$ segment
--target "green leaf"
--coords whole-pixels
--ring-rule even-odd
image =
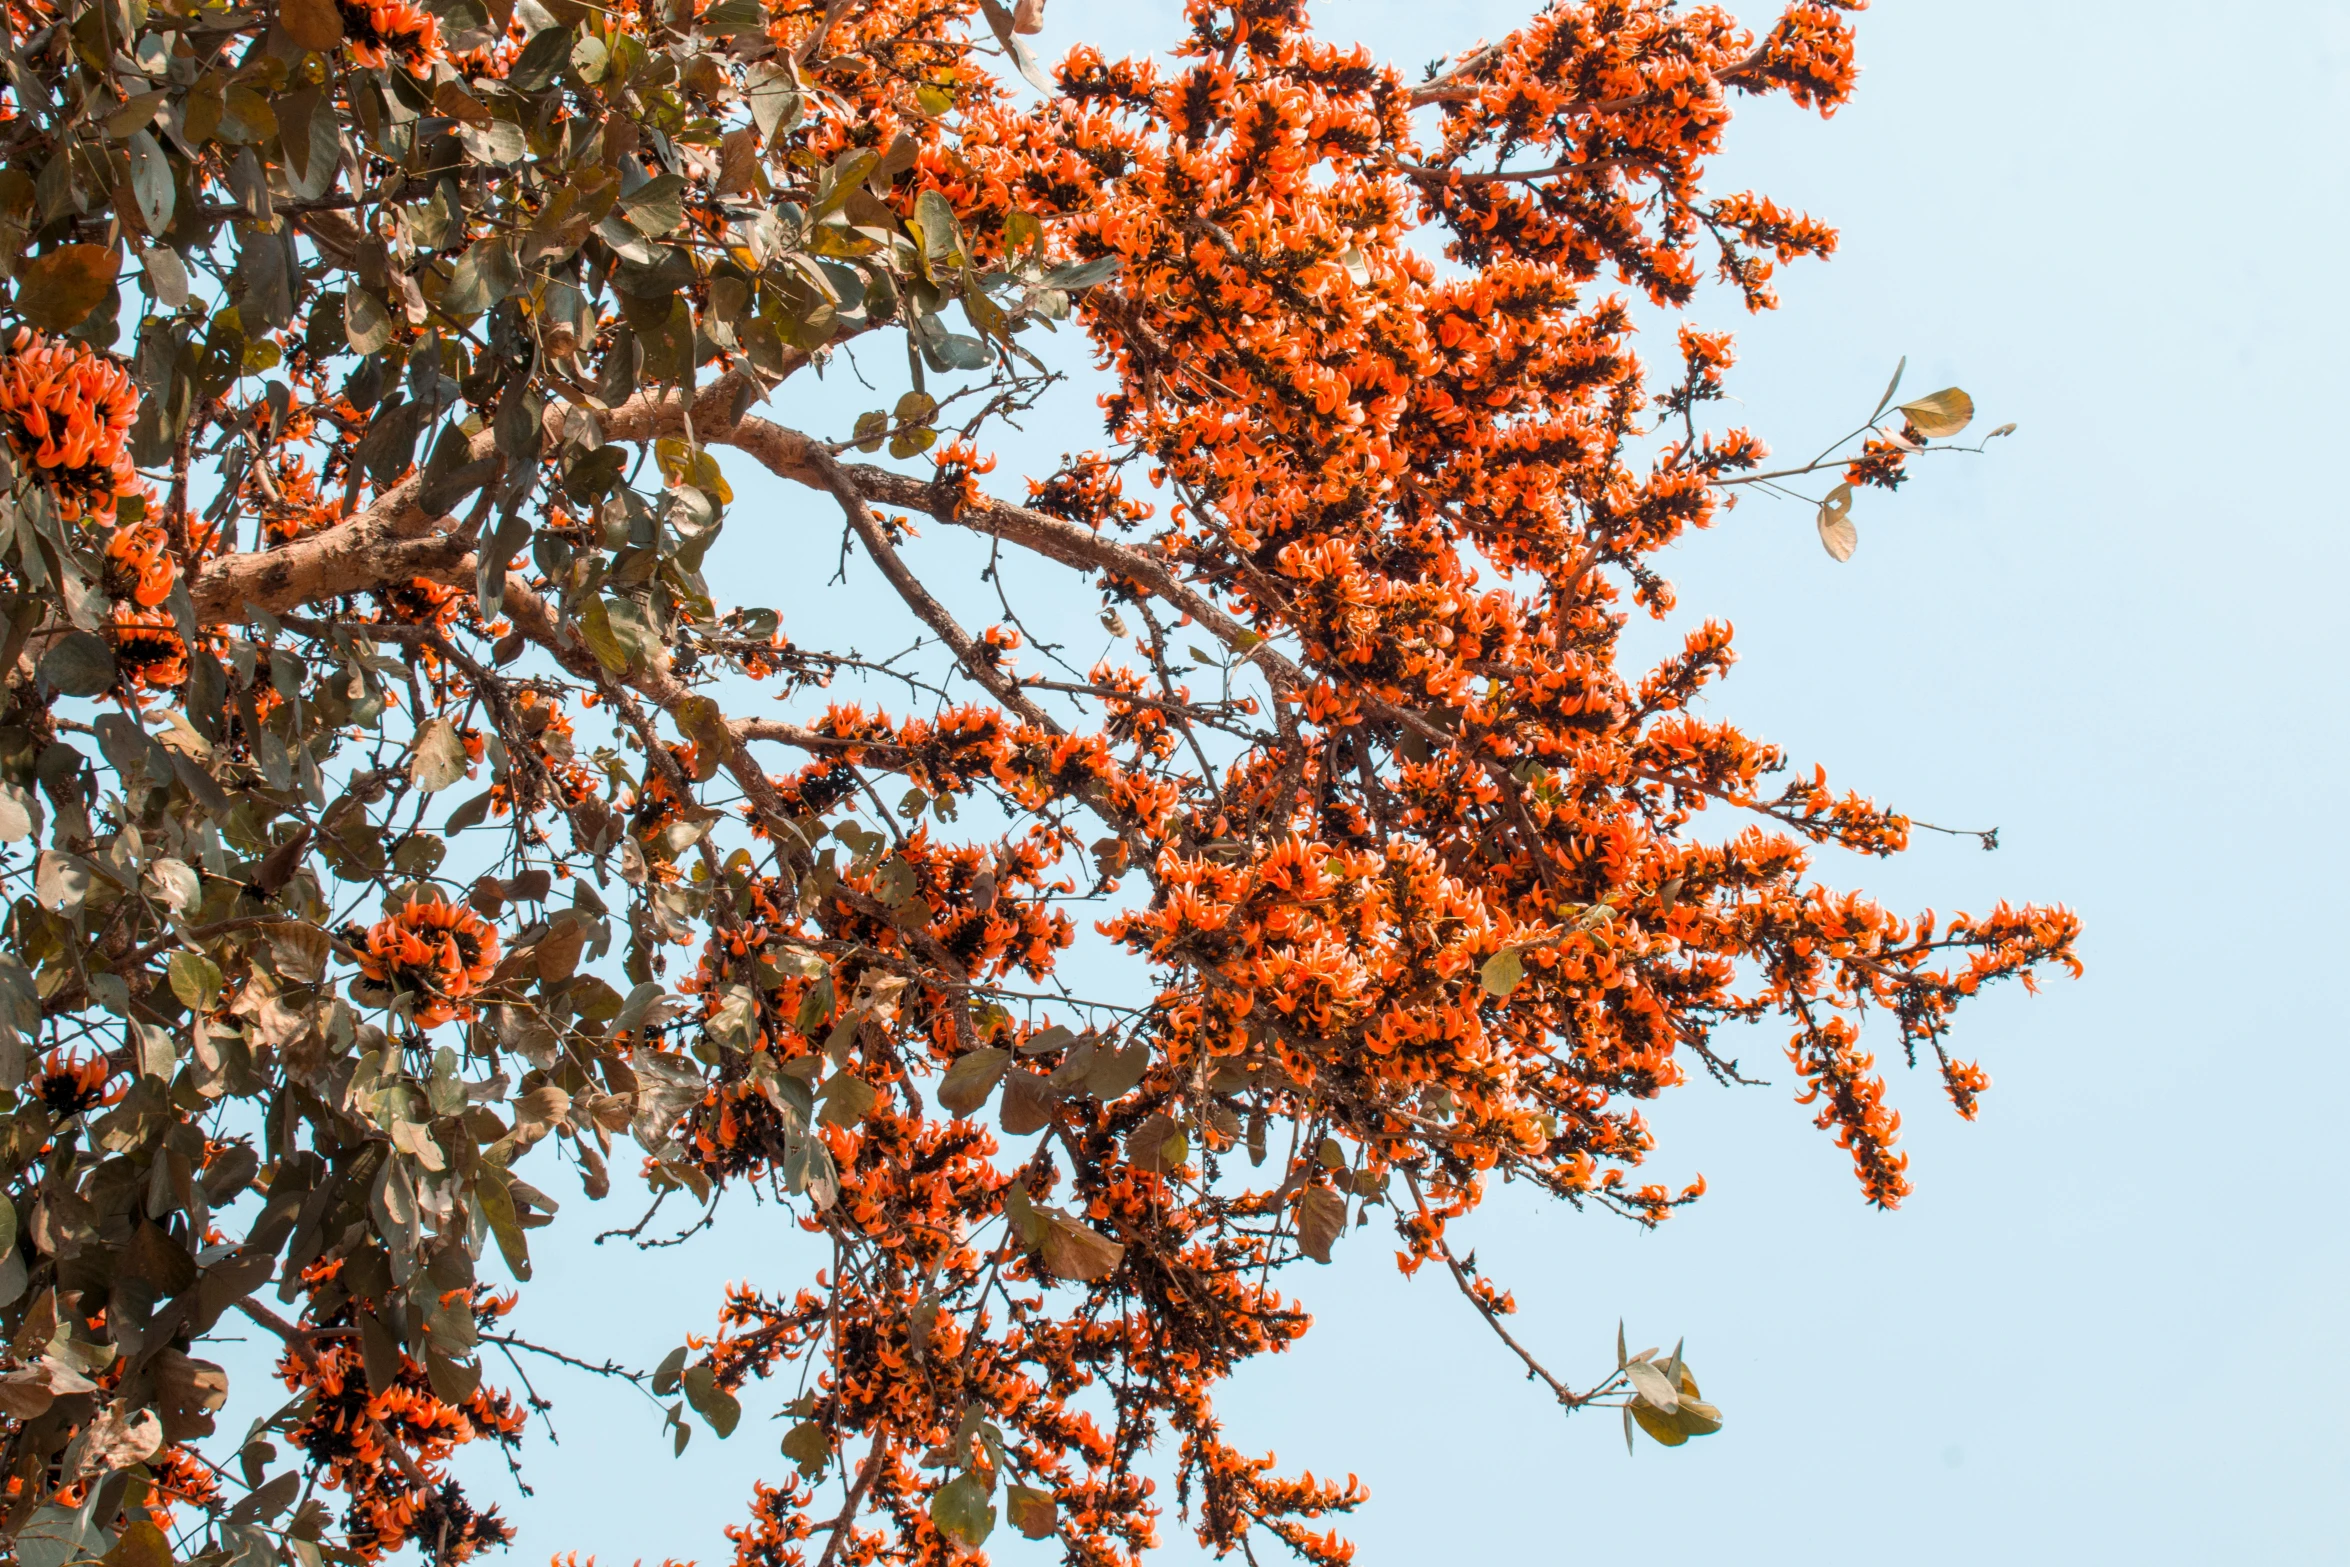
[[[823,1427],[812,1420],[804,1420],[794,1425],[783,1438],[781,1448],[783,1455],[793,1460],[804,1476],[812,1480],[821,1477],[829,1462],[831,1446]]]
[[[684,218],[682,202],[684,183],[681,177],[673,173],[664,173],[651,179],[620,201],[620,208],[630,223],[647,236],[656,238],[669,234],[682,225]]]
[[[934,341],[926,342],[946,368],[972,371],[985,369],[994,363],[994,355],[984,340],[965,334],[941,331]]]
[[[16,307],[34,326],[50,332],[64,332],[82,323],[113,291],[121,259],[111,247],[86,244],[66,245],[30,261],[19,276]]]
[[[1138,1040],[1116,1051],[1102,1049],[1097,1051],[1086,1079],[1086,1090],[1105,1103],[1118,1099],[1138,1086],[1147,1072],[1150,1058],[1148,1044]]]
[[[42,906],[71,915],[77,914],[87,898],[92,882],[92,872],[87,862],[74,855],[45,849],[37,858],[35,878],[35,897]]]
[[[506,237],[493,235],[474,242],[456,262],[441,301],[442,308],[453,315],[470,318],[487,310],[512,292],[521,278]]]
[[[557,26],[544,28],[532,37],[508,73],[507,83],[518,91],[538,93],[554,84],[564,64],[571,58],[574,45],[573,35],[567,28]]]
[[[1056,268],[1046,274],[1044,282],[1047,287],[1073,292],[1102,283],[1117,275],[1123,265],[1123,257],[1105,256],[1079,263],[1070,263]]]
[[[602,597],[590,596],[583,601],[577,612],[575,624],[590,651],[607,670],[617,674],[626,672],[631,663],[630,650],[613,628],[609,604]]]
[[[772,138],[778,126],[788,128],[799,120],[802,108],[802,99],[788,68],[764,63],[751,71],[745,96],[762,138]]]
[[[682,1374],[680,1383],[688,1402],[722,1440],[728,1437],[740,1421],[741,1407],[734,1395],[716,1384],[714,1368],[705,1363],[693,1366]]]
[[[570,55],[571,65],[581,80],[592,85],[602,81],[609,68],[609,50],[601,40],[592,34],[586,34],[581,36],[573,46]]]
[[[388,311],[372,292],[354,282],[344,296],[344,314],[347,339],[352,352],[363,355],[378,353],[389,344],[392,334],[392,324]]]
[[[625,999],[610,1023],[607,1037],[617,1037],[638,1028],[665,994],[662,986],[657,983],[647,982],[635,986]]]
[[[841,1071],[829,1079],[819,1097],[824,1104],[818,1118],[821,1124],[846,1128],[862,1123],[878,1100],[878,1091],[870,1084],[851,1073]]]
[[[532,1277],[526,1240],[513,1197],[509,1176],[498,1166],[485,1162],[479,1166],[476,1196],[509,1271],[518,1282],[526,1282]]]
[[[749,1051],[757,1035],[757,1002],[755,993],[747,985],[733,984],[722,988],[718,1005],[705,1027],[712,1040],[739,1050]]]
[[[1516,949],[1506,948],[1490,956],[1480,968],[1480,981],[1484,989],[1497,998],[1507,998],[1524,980],[1524,967],[1522,959]]]
[[[0,783],[0,842],[18,842],[28,837],[35,831],[37,804],[21,785]]]
[[[42,658],[39,673],[60,692],[71,697],[95,697],[112,688],[118,676],[113,656],[105,640],[87,631],[72,630],[60,637]]]
[[[174,213],[176,192],[169,161],[152,134],[144,128],[133,131],[125,145],[130,170],[132,192],[142,223],[150,235],[160,235],[169,227]]]
[[[224,976],[216,964],[202,952],[191,949],[182,949],[172,955],[167,968],[169,984],[174,995],[193,1013],[208,1013],[217,1002],[224,986]]]
[[[682,699],[672,715],[680,733],[695,745],[696,781],[706,781],[715,774],[722,762],[733,754],[733,733],[716,702],[706,696],[694,695]]]
[[[713,36],[733,36],[762,29],[766,21],[766,12],[757,0],[720,0],[697,18],[696,25],[702,33]]]
[[[977,1475],[967,1472],[944,1484],[933,1494],[929,1507],[930,1518],[939,1530],[967,1546],[976,1548],[984,1543],[996,1522],[996,1512],[989,1499],[989,1488]]]
[[[915,899],[918,891],[918,878],[913,866],[901,856],[892,855],[878,867],[875,882],[875,893],[885,905],[894,909],[902,908]]]
[[[965,249],[960,227],[952,206],[941,192],[935,189],[924,189],[916,199],[915,217],[921,228],[926,254],[933,260],[961,257]]]
[[[985,1104],[1010,1065],[1012,1054],[1002,1048],[986,1047],[962,1055],[950,1067],[937,1090],[940,1105],[957,1115],[969,1116]]]
[[[125,1527],[114,1545],[100,1560],[107,1567],[171,1567],[174,1561],[168,1539],[150,1519],[142,1515]]]

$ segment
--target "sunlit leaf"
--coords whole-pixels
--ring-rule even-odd
[[[1974,416],[1974,405],[1970,396],[1960,388],[1950,387],[1917,400],[1900,405],[1899,409],[1920,436],[1930,440],[1955,436],[1966,428]]]
[[[418,733],[409,764],[411,774],[420,788],[428,792],[437,792],[463,780],[467,774],[469,759],[463,740],[449,721],[441,717],[428,720]]]

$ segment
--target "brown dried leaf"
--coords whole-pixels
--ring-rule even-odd
[[[1042,1246],[1045,1268],[1058,1278],[1097,1283],[1115,1271],[1122,1259],[1124,1247],[1066,1215],[1051,1212]]]
[[[1331,1261],[1331,1247],[1344,1231],[1347,1213],[1347,1200],[1334,1190],[1318,1185],[1308,1187],[1301,1197],[1298,1213],[1298,1229],[1301,1251],[1318,1263],[1327,1264]]]
[[[280,0],[279,18],[288,35],[305,49],[325,55],[343,41],[344,34],[338,7],[333,0]]]
[[[20,274],[16,303],[19,312],[35,326],[49,332],[63,332],[83,322],[114,289],[121,258],[108,246],[79,244],[60,247],[29,262]]]

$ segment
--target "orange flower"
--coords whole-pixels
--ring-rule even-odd
[[[429,1028],[452,1019],[472,1017],[472,1009],[462,1002],[486,981],[498,961],[498,942],[494,929],[474,910],[433,897],[414,900],[368,929],[359,965],[364,975],[377,985],[422,998],[413,1015],[419,1026]]]
[[[446,52],[436,17],[409,0],[338,0],[337,8],[343,21],[347,45],[357,63],[379,69],[390,56],[396,56],[413,68],[426,66]]]
[[[122,1097],[123,1089],[106,1087],[114,1070],[103,1056],[84,1058],[60,1050],[45,1057],[32,1085],[35,1095],[55,1116],[66,1117],[114,1103]]]
[[[137,414],[138,393],[122,367],[81,344],[49,339],[21,327],[0,359],[0,425],[18,456],[40,470],[66,520],[112,520],[118,495],[137,493],[141,486],[127,452],[127,436]]]
[[[157,690],[175,689],[185,684],[188,677],[187,650],[168,611],[115,606],[115,657],[126,684]]]
[[[119,530],[108,540],[105,550],[106,565],[105,592],[116,601],[127,600],[144,609],[162,605],[169,596],[175,573],[164,530],[147,523]]]

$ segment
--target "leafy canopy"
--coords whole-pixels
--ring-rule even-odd
[[[1880,406],[1835,452],[1776,470],[1748,431],[1713,427],[1731,342],[1687,324],[1661,366],[1640,360],[1625,294],[1679,316],[1709,274],[1759,310],[1777,265],[1833,249],[1822,223],[1702,182],[1740,95],[1834,111],[1853,85],[1851,6],[1799,0],[1762,33],[1675,0],[1576,0],[1416,78],[1315,38],[1293,0],[1196,1],[1166,62],[1030,54],[1041,5],[958,0],[7,0],[0,158],[0,882],[2,1533],[27,1564],[460,1561],[512,1532],[449,1477],[460,1447],[518,1445],[527,1405],[484,1373],[487,1349],[567,1355],[667,1400],[674,1443],[733,1432],[751,1383],[777,1382],[788,1460],[733,1533],[744,1565],[954,1559],[1004,1524],[1089,1564],[1137,1558],[1163,1523],[1139,1456],[1166,1436],[1190,1527],[1220,1553],[1263,1534],[1329,1564],[1359,1485],[1281,1476],[1219,1424],[1217,1383],[1309,1325],[1281,1270],[1389,1224],[1407,1272],[1434,1261],[1566,1409],[1603,1401],[1668,1445],[1720,1426],[1679,1355],[1633,1354],[1578,1390],[1507,1331],[1511,1301],[1446,1239],[1498,1177],[1653,1223],[1699,1192],[1639,1183],[1646,1100],[1698,1069],[1736,1078],[1721,1030],[1766,1020],[1875,1204],[1908,1190],[1894,1113],[1860,1027],[1871,1012],[1970,1116],[1987,1078],[1946,1049],[1952,1009],[1986,983],[2075,961],[2062,909],[1907,919],[1810,878],[1813,846],[1897,853],[1914,826],[1696,707],[1732,660],[1729,628],[1709,622],[1655,669],[1622,667],[1627,616],[1672,608],[1656,554],[1752,489],[1813,496],[1830,553],[1850,555],[1854,486],[1890,488],[1973,418],[1961,391]],[[559,1187],[605,1197],[613,1161],[730,1230],[764,1193],[822,1246],[822,1271],[739,1286],[706,1332],[650,1371],[505,1329]],[[1089,356],[1108,368],[1099,447],[996,497],[991,437]],[[1097,595],[1109,649],[1083,667],[1024,631],[1013,596],[1044,580]],[[809,431],[762,413],[794,375],[853,394],[904,350],[903,390]],[[795,641],[789,595],[857,591],[893,657]],[[207,1340],[260,1330],[282,1351],[245,1427]],[[986,583],[924,573],[921,527],[989,540]],[[1096,995],[1063,972],[1082,929],[1149,982]],[[746,597],[722,602],[709,554],[728,525]],[[744,514],[733,486],[759,469],[795,502]]]

